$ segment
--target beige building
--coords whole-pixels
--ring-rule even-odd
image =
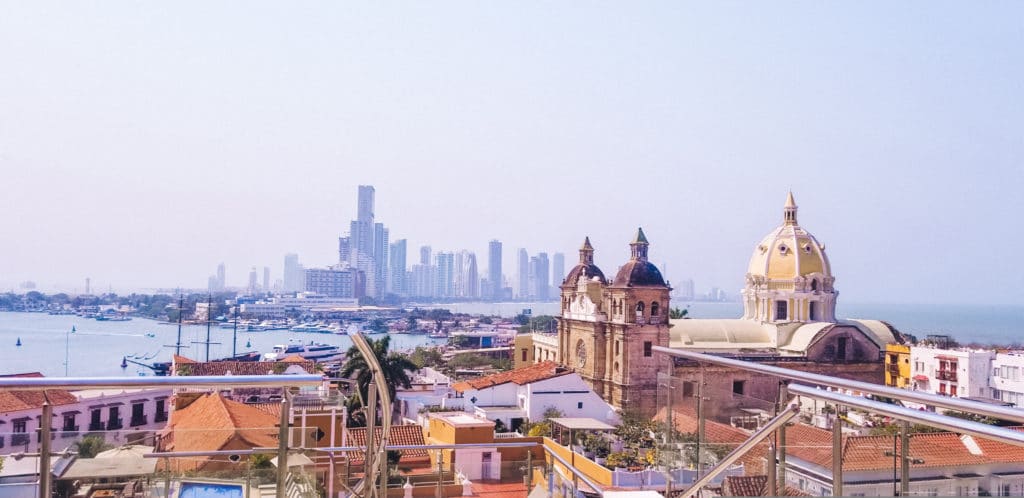
[[[883,359],[887,344],[902,343],[901,335],[889,324],[876,320],[837,320],[835,310],[838,293],[824,245],[798,224],[796,204],[790,192],[784,205],[782,223],[756,245],[747,268],[743,317],[736,319],[668,319],[670,288],[656,267],[647,260],[648,242],[641,229],[632,243],[632,258],[620,268],[614,280],[608,281],[593,261],[593,248],[587,239],[580,251],[580,263],[570,271],[562,286],[558,361],[580,373],[607,401],[618,407],[630,407],[652,414],[657,400],[657,374],[671,371],[682,385],[683,397],[694,395],[699,383],[715,401],[713,411],[722,415],[740,408],[757,408],[774,399],[778,389],[778,379],[716,367],[701,368],[691,363],[676,361],[673,366],[665,356],[651,354],[651,347],[657,345],[735,357],[880,384],[885,382]],[[533,358],[544,351],[533,336]]]

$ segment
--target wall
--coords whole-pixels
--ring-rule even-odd
[[[541,420],[545,411],[549,408],[556,408],[566,417],[589,417],[608,423],[615,424],[619,419],[614,413],[614,408],[603,400],[600,396],[593,392],[588,384],[577,374],[568,374],[527,385],[525,390],[528,402],[526,407],[529,419],[535,421]],[[613,417],[609,418],[609,413],[613,413]]]

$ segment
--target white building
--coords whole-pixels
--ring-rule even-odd
[[[916,390],[935,394],[969,398],[992,399],[992,392],[988,382],[992,361],[996,354],[992,351],[982,351],[943,349],[919,346],[912,346],[910,350],[912,388]]]
[[[152,445],[152,435],[165,426],[168,418],[170,389],[108,389],[79,391],[48,390],[47,394],[52,406],[53,418],[51,425],[54,451],[61,451],[88,434],[102,435],[110,444],[125,444],[139,442]],[[38,432],[44,398],[40,392],[30,391],[0,391],[0,454],[38,452],[40,438]],[[25,374],[30,377],[42,377],[38,374]]]
[[[991,365],[992,369],[988,384],[992,391],[992,397],[1005,403],[1010,403],[1017,407],[1024,407],[1024,376],[1022,372],[1024,368],[1024,352],[1011,352],[995,354]]]
[[[588,417],[614,424],[620,419],[614,408],[592,391],[589,385],[576,373],[558,366],[555,362],[547,361],[522,368],[457,383],[452,386],[459,397],[463,398],[465,411],[495,421],[499,420],[514,431],[525,421],[540,421],[549,409],[558,410],[564,417]]]

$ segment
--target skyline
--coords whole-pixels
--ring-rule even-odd
[[[9,3],[0,22],[0,62],[10,77],[0,79],[0,170],[5,171],[4,217],[0,217],[0,284],[4,290],[31,279],[45,292],[52,283],[79,289],[90,276],[94,289],[200,287],[223,260],[230,285],[244,280],[249,268],[270,266],[278,279],[284,254],[296,252],[307,267],[336,261],[337,239],[356,217],[356,186],[375,185],[378,217],[415,254],[419,246],[475,252],[484,275],[488,241],[502,241],[504,275],[514,275],[516,250],[564,252],[570,268],[584,236],[592,238],[597,264],[609,275],[629,258],[629,240],[640,225],[651,240],[650,256],[672,282],[686,278],[736,294],[755,244],[780,222],[785,194],[793,190],[803,226],[828,248],[842,302],[973,303],[1018,304],[1024,274],[1016,265],[1024,235],[1014,227],[1024,202],[1017,191],[1024,183],[1024,37],[1021,5],[958,6],[917,3],[885,5],[885,17],[872,5],[679,5],[664,2],[640,6],[502,5],[393,6],[312,4],[305,10],[254,2],[243,15],[227,5],[50,5]]]

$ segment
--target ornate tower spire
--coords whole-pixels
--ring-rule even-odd
[[[589,240],[589,237],[586,237],[584,242],[582,246],[579,251],[580,259],[580,264],[587,265],[593,265],[593,257],[594,249]]]
[[[784,208],[784,225],[797,225],[797,207],[792,193],[790,190]]]
[[[648,249],[649,243],[642,230],[642,228],[638,228],[638,231],[634,239],[630,244],[631,248],[631,259],[641,261],[646,261],[647,259]]]

